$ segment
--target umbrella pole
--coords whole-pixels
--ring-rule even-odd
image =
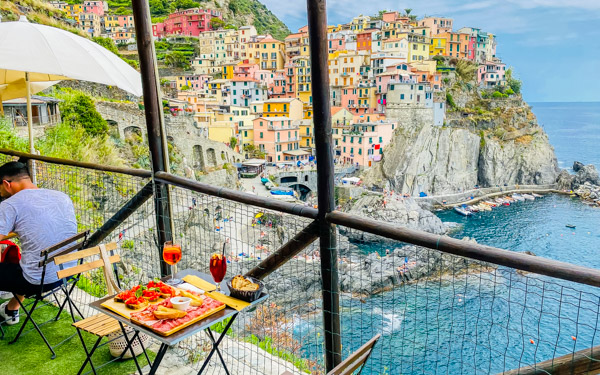
[[[29,73],[25,72],[26,82],[27,104],[27,113],[28,131],[30,151],[31,154],[35,154],[35,150],[33,137],[32,120],[33,122],[32,115],[31,94],[31,90],[29,78]],[[29,166],[31,178],[34,184],[36,183],[36,177],[34,161],[29,159]]]

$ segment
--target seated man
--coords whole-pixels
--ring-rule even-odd
[[[8,162],[0,167],[0,195],[3,199],[0,205],[0,241],[11,232],[15,232],[19,236],[21,247],[21,259],[19,264],[11,263],[0,263],[0,290],[11,291],[23,302],[24,296],[36,294],[40,291],[42,269],[39,265],[41,251],[78,233],[73,203],[69,197],[64,193],[52,190],[38,188],[32,181],[28,173],[27,165],[19,162]],[[5,320],[8,325],[19,323],[19,302],[13,298],[0,306],[0,322]],[[47,265],[44,280],[44,290],[50,290],[60,284],[57,275],[58,268],[53,262]]]

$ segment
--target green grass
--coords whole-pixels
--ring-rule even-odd
[[[51,375],[76,374],[85,359],[85,354],[77,334],[62,345],[55,349],[57,356],[54,360],[50,360],[50,352],[37,332],[33,331],[21,336],[15,344],[8,344],[19,330],[21,323],[11,326],[2,325],[6,335],[0,342],[0,358],[5,359],[0,362],[0,374],[38,375],[43,374]],[[62,313],[60,321],[48,323],[41,328],[51,345],[55,345],[75,333],[75,328],[71,326],[71,317],[66,313]],[[136,371],[135,362],[131,359],[116,361],[104,367],[97,372],[100,374],[129,374]],[[41,323],[56,315],[58,309],[54,306],[49,305],[35,311],[33,316],[37,323]],[[100,365],[112,359],[107,345],[98,349],[92,358],[95,365]],[[97,337],[83,332],[88,351],[93,345]],[[145,357],[141,354],[138,358],[141,367],[146,365]],[[21,322],[25,320],[25,315],[21,311]],[[28,323],[26,329],[33,328],[32,324]],[[154,353],[149,352],[150,359],[154,358]],[[85,371],[92,369],[88,365]]]

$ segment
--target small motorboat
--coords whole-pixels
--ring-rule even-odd
[[[475,205],[470,205],[472,206],[467,206],[466,209],[472,212],[476,213],[480,211],[478,207]]]
[[[463,216],[469,216],[473,213],[466,210],[461,207],[454,207],[454,211]]]
[[[483,203],[480,203],[478,206],[478,207],[480,210],[481,211],[492,211],[492,207]]]
[[[566,227],[569,228],[575,229],[576,227],[575,225],[571,224],[566,224]]]
[[[512,198],[518,201],[523,201],[526,199],[521,195],[516,193],[512,195]]]
[[[515,199],[510,196],[504,196],[503,199],[509,202],[511,202],[511,203],[516,201],[516,199]]]
[[[483,202],[483,204],[488,206],[491,207],[497,207],[497,203],[490,201],[487,200]]]
[[[544,197],[544,195],[540,195],[535,193],[530,194],[536,198],[540,198]]]
[[[495,201],[497,203],[500,205],[504,204],[505,202],[505,200],[501,198],[496,198]]]
[[[528,194],[524,194],[521,196],[527,200],[535,200],[535,197],[532,195]]]

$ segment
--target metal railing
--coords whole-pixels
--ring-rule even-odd
[[[600,317],[600,271],[406,228],[334,210],[324,218],[337,227],[341,337],[344,357],[378,332],[383,335],[365,370],[365,374],[396,373],[498,373],[549,361],[541,368],[552,369],[554,357],[557,365],[566,368],[589,365],[589,357],[577,352],[598,345],[597,325]],[[251,274],[264,280],[271,296],[267,305],[243,316],[235,325],[225,344],[225,358],[234,373],[244,374],[280,371],[324,373],[324,356],[321,292],[321,258],[316,244],[318,211],[310,206],[288,203],[198,182],[163,172],[154,173],[154,181],[171,186],[171,209],[174,225],[173,238],[182,244],[184,256],[178,268],[194,268],[206,271],[210,255],[226,246],[226,253],[230,258],[227,275]],[[35,158],[40,186],[66,192],[74,202],[80,228],[92,230],[91,243],[118,241],[123,260],[119,267],[124,286],[143,282],[161,273],[160,256],[150,171],[103,166],[0,150],[2,162],[15,157]],[[174,351],[192,365],[204,355],[202,338],[194,338],[183,343]],[[77,300],[84,306],[95,296],[102,294],[101,287],[84,283]],[[244,352],[256,361],[239,360],[239,352]]]

